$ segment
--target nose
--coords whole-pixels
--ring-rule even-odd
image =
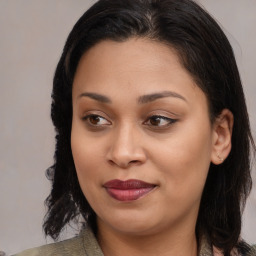
[[[147,159],[146,154],[144,149],[143,149],[141,136],[138,131],[135,131],[135,129],[129,126],[125,126],[127,127],[122,127],[113,132],[113,135],[111,139],[111,145],[109,149],[107,157],[109,162],[121,168],[127,168],[133,165],[139,165],[145,163],[146,159]]]

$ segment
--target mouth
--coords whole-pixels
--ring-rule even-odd
[[[124,181],[119,180],[115,179],[116,180],[111,180],[105,183],[103,186],[111,197],[119,201],[132,201],[137,200],[145,196],[146,195],[156,187],[156,186],[157,185],[144,182],[144,181],[132,179]]]

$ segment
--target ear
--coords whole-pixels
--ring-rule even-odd
[[[223,109],[221,113],[216,119],[213,125],[213,145],[211,159],[212,163],[217,165],[222,163],[228,156],[231,150],[231,144],[232,132],[234,120],[233,115],[231,111],[227,109]]]

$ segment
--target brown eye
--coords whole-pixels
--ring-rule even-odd
[[[100,122],[100,117],[98,116],[92,116],[88,117],[88,120],[91,124],[96,125]]]
[[[101,126],[110,125],[111,123],[106,119],[101,116],[92,114],[90,115],[86,115],[88,116],[83,117],[83,121],[84,119],[89,125],[96,126]]]
[[[160,117],[153,117],[149,119],[150,124],[154,126],[157,126],[161,124],[161,120],[162,121]]]
[[[156,116],[152,116],[147,119],[145,123],[147,125],[157,127],[164,127],[176,122],[178,120],[169,118],[168,117],[155,115]]]

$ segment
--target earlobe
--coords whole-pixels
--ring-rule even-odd
[[[231,150],[231,142],[233,126],[234,119],[233,115],[231,111],[227,109],[223,109],[221,113],[216,119],[213,126],[213,144],[211,160],[213,164],[219,165],[219,164],[223,163],[228,156]]]

